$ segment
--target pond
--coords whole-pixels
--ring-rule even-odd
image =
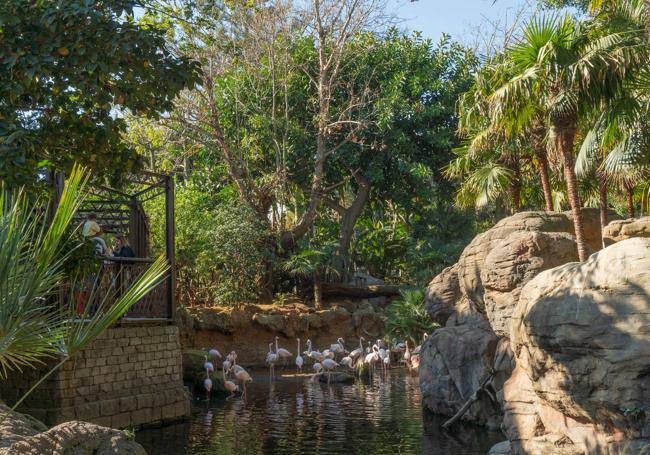
[[[135,437],[151,455],[248,455],[349,454],[388,455],[445,454],[464,455],[485,454],[491,446],[504,439],[503,435],[470,425],[460,425],[451,433],[441,430],[440,426],[445,419],[422,412],[418,377],[409,377],[403,370],[393,369],[385,379],[377,376],[372,383],[347,385],[327,384],[312,381],[307,377],[285,375],[271,384],[263,372],[258,372],[248,390],[249,396],[246,404],[240,399],[213,398],[209,403],[203,396],[194,400],[191,418],[187,421],[159,429],[141,430]]]

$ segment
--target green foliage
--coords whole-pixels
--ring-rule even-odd
[[[189,180],[178,185],[176,191],[176,260],[178,288],[182,302],[187,305],[200,304],[210,305],[215,304],[231,305],[256,301],[258,297],[258,282],[263,276],[267,262],[272,259],[270,235],[264,224],[260,223],[253,210],[230,195],[227,189],[213,195],[201,186]],[[164,206],[162,200],[154,200],[146,207],[150,214],[154,245],[164,245]]]
[[[392,338],[396,338],[400,340],[408,340],[415,346],[420,343],[425,333],[430,335],[438,326],[432,322],[426,310],[425,305],[424,291],[422,289],[400,290],[401,298],[392,303],[386,310],[386,323],[387,335]]]
[[[109,175],[116,179],[122,174],[136,169],[141,164],[133,150],[120,140],[127,124],[119,113],[126,111],[153,118],[170,109],[175,95],[195,80],[195,66],[187,59],[177,57],[165,43],[165,30],[146,24],[137,24],[133,9],[142,3],[134,0],[61,0],[41,1],[3,0],[0,11],[0,178],[10,184],[34,183],[41,167],[46,166],[68,171],[76,161],[82,162],[95,171],[95,175]]]

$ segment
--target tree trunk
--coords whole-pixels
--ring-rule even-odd
[[[314,288],[314,305],[316,309],[322,309],[323,307],[322,276],[322,272],[318,268],[314,274],[313,282]]]
[[[624,187],[626,194],[626,202],[627,206],[628,218],[635,218],[634,190],[634,185],[626,181],[624,183]]]
[[[521,207],[521,174],[519,162],[516,156],[514,162],[510,167],[513,172],[513,178],[509,189],[510,191],[511,201],[513,209],[513,213],[517,213]]]
[[[535,150],[535,154],[537,161],[537,165],[540,176],[540,179],[544,195],[545,207],[547,211],[554,211],[553,202],[552,190],[551,186],[547,154],[546,148],[543,142],[539,148],[536,144]]]
[[[598,171],[599,197],[599,202],[600,218],[601,228],[604,228],[608,223],[608,208],[607,191],[606,178],[604,172]]]
[[[574,166],[574,158],[573,153],[575,134],[575,122],[570,121],[559,125],[555,125],[555,138],[556,146],[561,153],[563,158],[568,197],[571,208],[578,251],[579,261],[585,261],[588,257],[588,252],[585,240],[583,218],[581,210],[581,204],[578,191],[578,186]]]

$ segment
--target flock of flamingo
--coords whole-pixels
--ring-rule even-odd
[[[296,339],[297,345],[295,360],[296,371],[301,374],[306,362],[310,362],[313,371],[312,380],[325,372],[327,376],[327,382],[330,383],[332,372],[340,368],[349,372],[356,372],[367,371],[369,375],[373,376],[378,368],[385,374],[395,362],[405,365],[411,373],[419,371],[419,356],[421,344],[411,350],[408,341],[400,342],[393,340],[390,346],[384,341],[379,339],[371,345],[364,346],[364,338],[360,337],[358,347],[350,351],[346,348],[344,338],[339,338],[327,348],[321,351],[314,349],[311,340],[307,340],[305,351],[301,352],[301,338]],[[237,352],[231,351],[222,362],[222,375],[224,389],[231,394],[227,397],[232,399],[241,389],[241,395],[244,400],[247,396],[246,384],[252,381],[252,377],[244,368],[237,364]],[[276,377],[275,371],[276,365],[281,364],[286,368],[288,361],[295,356],[289,351],[279,346],[279,337],[276,336],[274,342],[269,343],[269,351],[266,356],[266,363],[269,367],[269,377],[272,382]],[[213,387],[211,375],[215,370],[214,363],[223,357],[217,349],[210,349],[205,356],[204,368],[206,373],[204,384],[205,391],[209,394]],[[428,335],[424,334],[423,340],[426,340]]]

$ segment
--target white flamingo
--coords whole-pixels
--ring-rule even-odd
[[[297,353],[296,357],[295,362],[298,372],[302,372],[302,368],[304,363],[304,359],[303,358],[300,354],[300,338],[297,338]]]
[[[359,339],[359,348],[357,348],[350,352],[349,355],[352,359],[356,359],[358,357],[363,354],[364,350],[362,342],[365,338],[361,337]]]
[[[344,345],[344,339],[342,338],[338,338],[336,343],[331,345],[329,350],[335,354],[345,354],[346,352]]]
[[[406,363],[409,369],[409,373],[411,370],[411,361],[410,363],[411,357],[411,352],[409,348],[408,341],[408,339],[405,343],[405,351],[403,357],[404,362]]]
[[[322,362],[324,359],[324,355],[318,351],[313,350],[312,347],[312,343],[310,339],[306,342],[308,343],[308,347],[307,356],[316,362]]]
[[[216,349],[214,348],[209,350],[208,354],[211,359],[222,358],[222,356],[220,352]]]
[[[314,373],[311,378],[312,381],[314,381],[317,376],[323,371],[323,367],[321,363],[317,362],[315,362],[312,366]]]
[[[242,396],[245,400],[247,397],[247,393],[246,382],[252,382],[252,379],[248,372],[242,367],[236,364],[232,367],[235,377],[240,384],[242,384]]]
[[[215,371],[213,363],[209,361],[207,356],[204,356],[205,361],[203,367],[208,373],[208,374],[213,372]]]
[[[287,350],[283,348],[278,348],[278,343],[279,337],[275,336],[275,343],[276,353],[279,357],[280,360],[281,358],[286,366],[286,360],[292,357],[294,355]]]
[[[335,361],[329,358],[327,358],[323,360],[322,364],[323,368],[327,371],[328,375],[328,384],[330,383],[331,377],[331,371],[335,368],[339,366],[339,364]]]
[[[271,379],[272,381],[275,376],[275,364],[278,362],[279,358],[278,354],[274,352],[273,351],[272,349],[273,343],[269,343],[269,351],[267,354],[266,358],[266,362],[269,366],[270,376],[270,381]]]
[[[229,399],[235,396],[235,393],[238,389],[238,385],[233,382],[228,380],[226,376],[226,368],[223,368],[222,371],[224,386],[224,387],[226,391],[230,392],[230,396],[226,399]],[[226,363],[224,360],[224,364]]]

